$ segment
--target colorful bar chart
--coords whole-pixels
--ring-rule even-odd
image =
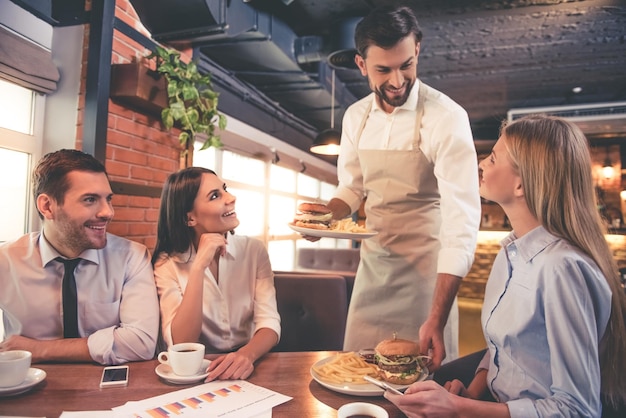
[[[226,417],[230,418],[249,417],[270,410],[274,406],[286,402],[291,398],[245,381],[222,381],[208,383],[191,388],[185,389],[137,402],[130,402],[124,405],[113,409],[116,417],[148,418],[201,417],[205,418],[216,417]]]
[[[217,395],[226,399],[231,393],[241,393],[242,389],[240,385],[235,384],[228,387],[223,387],[211,392],[203,393],[193,397],[174,402],[145,411],[151,418],[165,418],[180,415],[184,415],[184,408],[203,409],[203,405],[214,403]]]

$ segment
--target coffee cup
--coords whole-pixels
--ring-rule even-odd
[[[362,402],[355,402],[346,404],[340,407],[338,411],[338,418],[388,418],[389,416],[386,410],[379,406],[374,404]]]
[[[16,386],[22,383],[26,379],[31,363],[32,356],[31,352],[23,350],[9,350],[11,351],[0,352],[0,388],[8,388]]]
[[[181,376],[193,376],[204,371],[200,370],[203,362],[205,352],[205,348],[203,344],[195,343],[178,343],[170,346],[167,351],[159,353],[158,358],[159,362],[170,366],[174,374]]]

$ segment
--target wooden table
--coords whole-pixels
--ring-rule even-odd
[[[28,392],[12,397],[0,397],[0,415],[11,415],[56,418],[64,411],[108,410],[132,400],[140,400],[192,386],[169,384],[157,376],[154,371],[159,361],[151,361],[130,363],[129,382],[128,387],[99,389],[99,383],[103,366],[89,364],[39,364],[32,366],[44,370],[47,374],[46,380]],[[378,404],[388,411],[390,418],[405,417],[395,406],[382,397],[364,397],[341,394],[324,388],[311,378],[309,370],[313,363],[337,353],[333,352],[284,352],[280,353],[270,353],[257,363],[255,370],[247,381],[294,398],[289,401],[273,408],[273,418],[290,417],[305,418],[310,417],[329,418],[336,417],[336,410],[344,404],[352,402],[368,402]]]

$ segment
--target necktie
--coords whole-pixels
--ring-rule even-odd
[[[79,336],[78,330],[77,307],[77,295],[74,271],[78,263],[80,262],[80,258],[72,259],[64,259],[60,257],[56,259],[64,264],[64,273],[62,287],[63,319],[64,331],[64,338],[78,338]]]

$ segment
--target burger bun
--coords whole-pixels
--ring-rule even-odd
[[[403,355],[407,355],[416,356],[420,355],[420,348],[418,343],[409,340],[403,339],[387,339],[380,341],[376,347],[375,346],[375,351],[385,356]]]
[[[396,374],[387,372],[380,369],[379,377],[389,383],[399,385],[410,385],[418,380],[419,375],[420,374],[416,373],[405,375]]]
[[[326,205],[307,202],[305,202],[298,205],[298,211],[304,213],[330,214],[331,212]]]

